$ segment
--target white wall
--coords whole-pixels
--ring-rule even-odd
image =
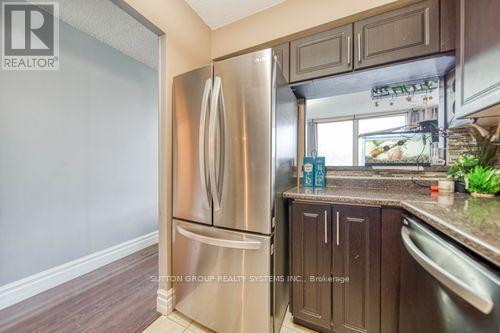
[[[61,22],[60,27],[60,70],[47,72],[0,71],[0,286],[5,284],[157,230],[157,148],[157,73],[149,67]]]

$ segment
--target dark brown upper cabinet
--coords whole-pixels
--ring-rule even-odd
[[[290,81],[295,82],[349,71],[353,68],[352,59],[352,24],[343,26],[290,42]]]
[[[440,0],[440,52],[447,52],[455,50],[456,46],[456,35],[458,28],[457,29],[458,1],[456,0]]]
[[[357,333],[361,332],[376,333],[380,332],[380,281],[381,235],[380,208],[376,207],[337,205],[333,205],[334,230],[333,263],[333,277],[349,277],[348,283],[333,283],[333,331],[340,333]]]
[[[494,105],[500,103],[500,39],[499,35],[500,29],[500,20],[498,16],[500,12],[500,1],[496,0],[459,0],[459,28],[457,44],[456,84],[456,105],[455,114],[457,118],[466,117]],[[498,108],[489,110],[492,115],[500,115]]]
[[[290,45],[289,43],[285,43],[279,45],[272,48],[273,54],[276,57],[279,64],[281,68],[283,74],[287,82],[290,82],[289,77],[290,68],[289,63],[290,56],[289,55]]]
[[[371,17],[354,23],[354,65],[356,69],[417,57],[440,52],[439,5],[439,0],[428,0]]]
[[[293,296],[292,311],[295,319],[312,324],[317,328],[330,329],[332,310],[330,297],[332,290],[332,285],[330,281],[310,281],[310,277],[329,277],[331,273],[332,245],[331,238],[331,206],[327,204],[311,204],[292,202],[292,235],[291,239],[292,259],[291,275],[295,277],[301,277],[301,281],[297,280],[292,282],[292,292]]]

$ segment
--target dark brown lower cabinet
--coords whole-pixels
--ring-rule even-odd
[[[333,282],[333,331],[338,332],[363,332],[376,333],[380,332],[380,207],[369,207],[338,205],[334,205],[333,209],[336,231],[335,243],[333,247],[333,272],[334,278],[346,279],[345,283]]]
[[[403,212],[400,208],[394,207],[382,207],[381,214],[381,303],[381,318],[380,331],[383,333],[398,333],[400,277],[401,249],[402,244],[401,235],[401,231],[403,220]]]
[[[330,297],[332,290],[332,285],[330,281],[310,280],[315,278],[320,279],[324,277],[330,277],[331,271],[332,248],[331,239],[331,206],[327,204],[310,204],[294,202],[292,208],[292,277],[297,279],[292,284],[293,301],[292,306],[292,313],[295,319],[313,324],[315,328],[321,328],[329,330],[331,325],[332,306]]]
[[[319,204],[294,201],[292,205],[291,250],[291,274],[294,279],[292,283],[292,315],[298,323],[323,332],[358,332],[379,333],[380,329],[381,221],[381,211],[379,207]]]

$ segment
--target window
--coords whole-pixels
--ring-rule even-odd
[[[364,165],[363,140],[359,138],[359,134],[386,130],[406,125],[406,114],[396,114],[398,115],[372,117],[368,118],[357,118],[350,120],[342,120],[336,121],[315,123],[316,126],[308,126],[309,130],[316,130],[316,135],[307,134],[310,139],[315,138],[310,146],[309,153],[313,149],[317,150],[319,156],[325,156],[326,165],[331,166],[345,166]]]
[[[348,166],[353,164],[353,140],[347,139],[353,137],[353,120],[343,121],[320,123],[317,126],[318,148],[317,146],[318,156],[325,156],[325,161],[326,165]]]

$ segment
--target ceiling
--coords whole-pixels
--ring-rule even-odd
[[[190,6],[212,30],[216,29],[266,9],[274,6],[285,1],[286,0],[204,0],[185,0]]]
[[[144,26],[110,1],[108,0],[58,0],[60,19],[80,31],[110,46],[144,64],[154,69],[157,69],[158,57],[158,37]],[[46,0],[29,0],[32,2],[46,2]]]

